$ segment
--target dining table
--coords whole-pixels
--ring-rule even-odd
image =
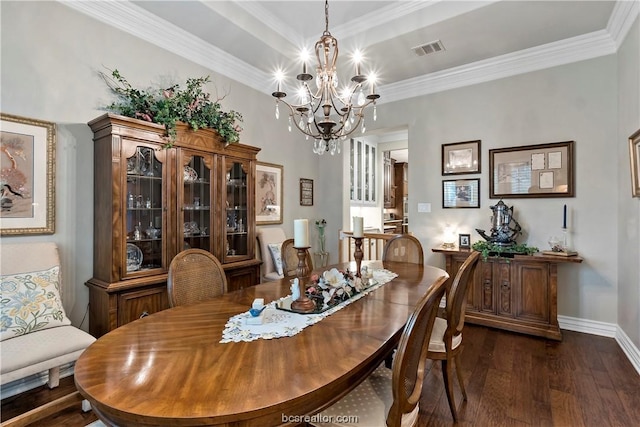
[[[448,279],[448,273],[437,267],[401,262],[363,261],[362,265],[373,271],[385,269],[397,275],[390,281],[292,336],[248,341],[221,342],[224,328],[232,317],[248,311],[255,299],[261,298],[268,304],[292,293],[289,278],[260,284],[191,305],[173,307],[126,324],[102,336],[84,351],[75,364],[75,385],[104,424],[115,426],[257,426],[297,425],[331,405],[353,389],[389,356],[400,340],[404,327],[419,300],[434,285]],[[355,270],[355,262],[324,267],[311,273],[321,273],[332,268]]]

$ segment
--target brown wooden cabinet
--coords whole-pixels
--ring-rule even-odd
[[[86,283],[90,291],[90,332],[97,337],[117,327],[168,307],[166,283],[169,264],[176,254],[186,248],[202,248],[214,254],[223,265],[227,276],[229,291],[259,284],[259,269],[261,262],[255,258],[255,208],[254,204],[255,162],[259,148],[238,144],[227,145],[214,130],[191,131],[186,125],[178,124],[176,141],[167,149],[163,126],[112,114],[106,114],[88,123],[94,133],[94,276]]]
[[[491,257],[479,264],[467,297],[466,322],[558,340],[562,338],[557,318],[557,266],[561,263],[580,263],[583,259],[577,256],[571,257],[554,256],[537,254],[532,256],[517,255],[513,258],[505,258]],[[445,254],[446,270],[453,278],[469,254],[470,250],[450,250],[438,248],[431,250]]]

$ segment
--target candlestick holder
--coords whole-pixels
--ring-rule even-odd
[[[356,274],[355,272],[356,277],[361,277],[361,264],[363,257],[362,245],[363,237],[353,237],[354,239],[355,249],[354,254],[354,258],[356,262]]]
[[[305,284],[302,278],[308,276],[310,272],[306,260],[308,256],[308,251],[309,247],[294,247],[297,251],[298,261],[296,272],[296,276],[298,277],[300,296],[299,298],[291,303],[291,309],[298,312],[305,313],[309,313],[315,311],[315,303],[306,296],[306,289]]]

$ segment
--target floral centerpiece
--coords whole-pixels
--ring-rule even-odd
[[[210,81],[210,77],[193,78],[186,80],[186,89],[182,90],[178,83],[166,88],[140,90],[134,87],[116,70],[111,71],[111,76],[101,73],[102,77],[113,93],[117,96],[118,100],[107,106],[106,109],[122,115],[164,125],[168,139],[167,147],[171,146],[176,136],[176,122],[182,122],[187,124],[194,130],[209,128],[216,130],[227,144],[239,142],[239,133],[243,130],[236,122],[242,122],[242,115],[232,110],[228,112],[221,111],[220,99],[213,101],[210,94],[203,91],[202,86]]]
[[[351,298],[364,290],[369,286],[368,279],[364,279],[357,277],[351,272],[347,270],[340,270],[333,268],[320,275],[315,274],[310,277],[310,281],[306,287],[306,291],[307,297],[315,302],[317,311],[322,311],[337,305]]]

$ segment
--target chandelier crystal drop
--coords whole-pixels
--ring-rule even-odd
[[[338,41],[329,33],[328,0],[325,0],[325,31],[315,45],[315,51],[317,62],[315,79],[307,70],[307,62],[303,61],[302,72],[296,77],[299,82],[299,104],[290,103],[285,100],[287,94],[282,89],[278,80],[277,90],[271,94],[276,100],[276,119],[280,118],[278,107],[280,101],[289,108],[289,132],[295,126],[305,135],[314,139],[313,152],[320,155],[327,151],[332,155],[341,153],[340,142],[360,127],[365,132],[364,119],[365,108],[373,104],[374,109],[373,120],[377,120],[376,101],[380,96],[375,93],[375,77],[362,75],[360,63],[356,62],[355,73],[348,84],[339,91],[339,85],[337,69]],[[368,81],[369,91],[364,87]],[[315,81],[315,88],[312,87],[311,81]]]

